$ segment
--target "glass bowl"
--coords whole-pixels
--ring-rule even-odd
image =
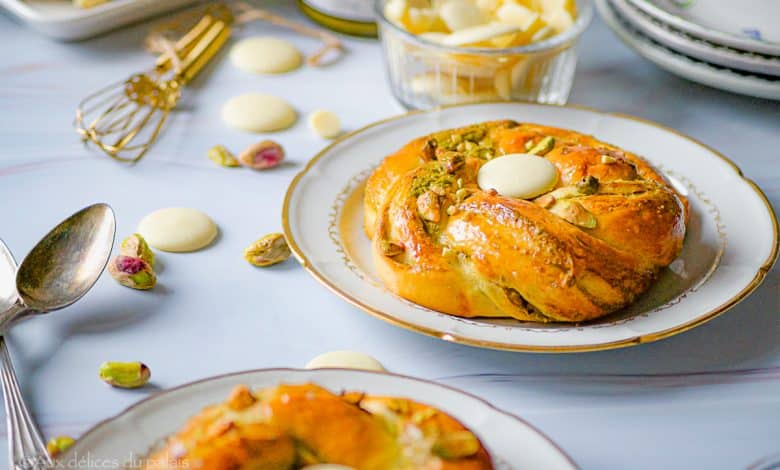
[[[474,48],[445,46],[411,33],[386,18],[383,7],[388,0],[375,0],[376,15],[391,89],[396,98],[405,106],[412,109],[428,109],[444,105],[492,101],[521,101],[558,104],[565,104],[572,86],[576,64],[576,53],[573,47],[592,19],[593,12],[590,0],[577,0],[577,17],[573,25],[565,32],[532,44],[510,48]]]

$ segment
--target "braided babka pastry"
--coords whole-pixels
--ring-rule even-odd
[[[244,386],[236,387],[226,402],[207,407],[194,417],[177,433],[169,438],[164,447],[146,458],[145,470],[201,469],[206,470],[292,470],[306,468],[316,469],[321,464],[332,464],[356,470],[489,470],[493,468],[490,457],[478,438],[452,417],[434,408],[407,399],[372,396],[354,392],[337,395],[315,384],[287,385],[253,391]]]
[[[378,273],[389,290],[406,299],[434,310],[465,317],[506,317],[535,322],[580,322],[600,317],[627,306],[650,287],[662,268],[668,265],[680,254],[686,230],[687,201],[654,169],[640,157],[589,136],[568,130],[507,120],[491,122],[440,132],[416,139],[383,160],[367,181],[364,199],[364,228],[373,245],[373,254]],[[558,182],[551,191],[529,200],[506,197],[479,188],[476,177],[481,166],[493,158],[513,153],[533,153],[547,159],[558,169]]]

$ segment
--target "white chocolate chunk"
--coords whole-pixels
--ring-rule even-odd
[[[216,237],[218,232],[217,226],[209,216],[199,210],[188,208],[164,208],[153,212],[144,217],[139,224],[137,230],[151,246],[163,251],[174,252],[192,252],[208,246]]]
[[[506,2],[496,11],[496,16],[499,22],[505,24],[514,25],[520,28],[524,31],[531,27],[531,25],[538,19],[539,14],[519,4]]]
[[[325,138],[333,138],[337,136],[341,133],[341,125],[339,117],[332,112],[325,110],[317,110],[310,115],[308,119],[309,126],[314,133],[319,136]]]
[[[558,170],[549,160],[535,155],[525,154],[508,154],[489,161],[482,166],[478,173],[478,184],[480,188],[486,191],[493,189],[503,196],[522,199],[531,199],[553,189],[558,180]]]
[[[383,372],[385,370],[381,363],[372,357],[364,353],[353,351],[341,350],[343,351],[334,351],[321,354],[312,359],[305,367],[307,369],[332,368],[345,368],[366,370]]]
[[[272,74],[284,73],[292,71],[300,67],[302,63],[302,55],[296,47],[287,41],[267,36],[258,36],[241,40],[230,49],[230,61],[238,68],[250,72]]]
[[[406,15],[408,7],[406,0],[389,0],[385,5],[384,10],[384,14],[387,19],[394,23],[398,25],[403,26],[403,21]]]
[[[409,31],[413,33],[423,33],[432,29],[433,29],[439,17],[436,11],[430,8],[409,8],[407,14],[407,20],[406,24]]]
[[[480,25],[486,21],[482,10],[476,5],[468,0],[446,0],[439,8],[439,15],[449,30],[454,32],[462,29]]]
[[[564,9],[560,9],[549,13],[545,12],[542,16],[542,18],[555,32],[559,33],[567,30],[573,25],[574,19],[568,11]]]
[[[523,31],[523,29],[515,25],[496,23],[489,23],[462,29],[453,33],[442,39],[442,44],[450,46],[461,46],[478,43],[509,34]]]
[[[221,113],[225,123],[235,128],[252,132],[271,132],[285,129],[293,125],[297,119],[297,113],[285,100],[271,95],[261,94],[246,94],[233,97],[223,105]]]

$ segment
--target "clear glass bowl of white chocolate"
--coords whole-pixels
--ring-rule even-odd
[[[425,109],[454,104],[496,101],[523,101],[558,104],[564,104],[567,100],[573,81],[576,64],[576,53],[573,47],[590,22],[593,13],[590,0],[376,0],[376,12],[392,92],[406,108]]]

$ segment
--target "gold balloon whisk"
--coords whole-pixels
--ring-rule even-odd
[[[179,101],[182,90],[218,52],[230,37],[232,25],[258,20],[269,22],[320,39],[324,46],[307,60],[311,66],[320,66],[324,64],[323,58],[331,51],[343,52],[343,46],[337,38],[329,33],[299,24],[242,2],[236,2],[236,17],[225,3],[217,3],[191,13],[187,13],[148,34],[145,43],[147,49],[160,55],[153,70],[137,74],[87,96],[78,106],[74,123],[76,130],[85,142],[91,142],[113,159],[125,162],[135,162],[141,159],[159,136],[168,117]],[[171,33],[181,33],[179,39],[170,39]]]

